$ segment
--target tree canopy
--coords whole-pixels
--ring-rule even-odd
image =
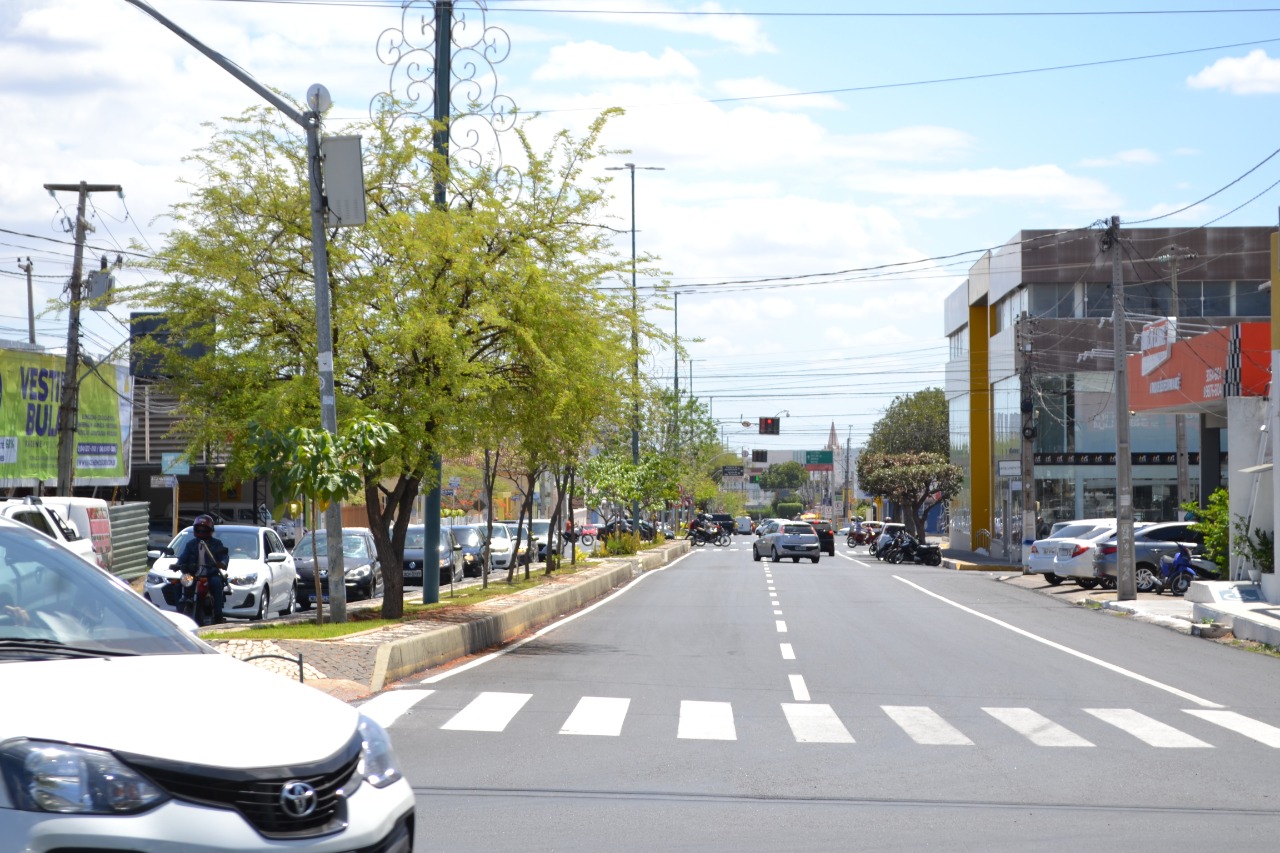
[[[949,429],[949,412],[943,391],[938,388],[930,388],[908,395],[896,397],[873,427],[865,448],[872,453],[898,454],[903,453],[934,453],[949,457],[950,440]]]

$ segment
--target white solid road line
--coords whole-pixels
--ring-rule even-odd
[[[401,690],[381,693],[358,707],[360,712],[371,718],[385,728],[390,726],[419,702],[435,691],[431,690]]]
[[[1029,708],[983,708],[984,711],[1040,746],[1057,747],[1091,747],[1095,745]]]
[[[846,553],[837,551],[837,554],[864,568],[870,568],[870,564],[854,558],[850,556]]]
[[[948,723],[938,714],[930,708],[922,706],[881,706],[886,714],[903,729],[906,734],[916,742],[923,745],[973,745],[972,741]]]
[[[583,697],[560,730],[560,734],[599,736],[619,736],[631,701],[627,698]]]
[[[529,636],[517,641],[506,647],[444,672],[421,680],[418,684],[433,684],[503,656],[548,633],[609,603],[619,596],[626,593],[649,577],[673,567],[696,552],[692,550],[664,566],[646,571],[627,584],[600,600],[564,618],[545,626]]]
[[[1211,745],[1155,719],[1131,709],[1096,709],[1084,708],[1085,712],[1115,726],[1154,747],[1169,748],[1211,748]]]
[[[1273,748],[1280,748],[1280,729],[1231,711],[1199,710],[1186,709],[1185,712],[1250,738]]]
[[[680,739],[716,740],[736,740],[736,732],[731,704],[727,702],[715,702],[682,700],[677,735]]]
[[[829,705],[821,704],[791,704],[783,703],[782,708],[797,743],[855,743],[854,739]]]
[[[797,702],[808,702],[811,698],[802,675],[796,674],[791,674],[788,676],[793,695],[793,699]]]
[[[900,576],[893,575],[895,579],[927,595],[963,611],[1030,639],[1116,673],[1175,695],[1204,707],[1222,709],[1224,706],[1111,663],[1063,645],[961,604],[929,590]]]

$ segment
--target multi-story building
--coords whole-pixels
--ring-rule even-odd
[[[1022,231],[972,265],[967,280],[947,297],[944,328],[951,343],[945,387],[950,413],[952,461],[966,470],[965,489],[950,503],[951,541],[955,547],[984,548],[997,555],[1020,560],[1024,501],[1023,456],[1032,456],[1031,500],[1044,524],[1070,518],[1115,516],[1116,491],[1115,376],[1111,253],[1100,248],[1100,230]],[[1270,227],[1197,228],[1193,229],[1122,229],[1120,236],[1129,353],[1136,352],[1143,325],[1176,316],[1177,337],[1183,338],[1243,321],[1270,317]],[[1175,414],[1140,412],[1130,419],[1135,519],[1169,520],[1178,514]],[[1186,427],[1192,501],[1202,497],[1224,480],[1225,418],[1202,411]]]

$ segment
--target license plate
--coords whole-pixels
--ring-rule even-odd
[[[329,596],[326,594],[322,596],[323,603],[329,603]],[[317,599],[315,595],[311,594],[309,597],[311,603],[315,603]]]

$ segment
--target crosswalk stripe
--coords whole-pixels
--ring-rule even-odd
[[[1093,709],[1085,708],[1086,712],[1134,736],[1152,746],[1163,748],[1211,748],[1211,745],[1155,719],[1131,709]]]
[[[1243,735],[1273,748],[1280,748],[1280,728],[1275,727],[1231,711],[1202,710],[1184,709],[1187,713]]]
[[[948,723],[932,709],[922,706],[882,706],[882,710],[915,741],[923,745],[973,745],[972,741]]]
[[[593,697],[582,697],[573,711],[560,730],[560,734],[604,736],[619,736],[629,708],[630,698]]]
[[[399,718],[419,702],[435,691],[432,690],[401,690],[385,692],[360,705],[360,711],[384,727],[389,727]]]
[[[989,708],[982,708],[987,713],[1040,746],[1059,747],[1093,747],[1092,743],[1029,708]]]
[[[854,739],[829,705],[821,704],[795,704],[783,703],[782,708],[796,741],[800,743],[855,743]]]
[[[795,701],[800,702],[807,702],[810,698],[809,692],[802,675],[796,674],[792,674],[788,676]]]
[[[532,694],[522,694],[499,692],[483,692],[443,725],[442,729],[455,730],[501,732],[530,698]]]
[[[683,739],[720,740],[736,740],[736,734],[731,703],[721,702],[681,700],[677,738]]]

